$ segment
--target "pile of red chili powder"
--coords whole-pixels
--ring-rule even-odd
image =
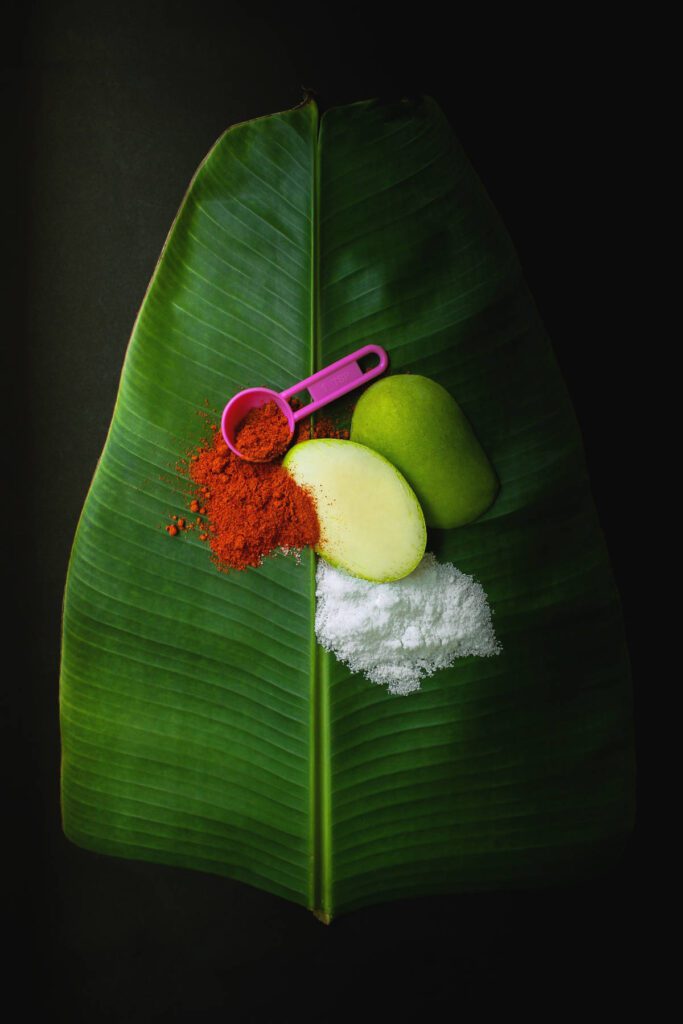
[[[178,467],[188,475],[192,483],[194,496],[189,505],[191,512],[201,514],[192,522],[177,517],[165,530],[173,537],[186,530],[200,529],[199,539],[210,543],[214,564],[223,571],[259,566],[265,556],[279,549],[287,551],[315,545],[320,539],[320,528],[313,499],[282,467],[280,459],[268,462],[250,462],[235,456],[228,447],[216,425],[212,424],[213,436],[188,453],[187,461]],[[255,458],[254,452],[282,451],[281,412],[276,417],[267,406],[250,412],[248,425],[244,420],[241,427],[248,430],[250,454]],[[314,427],[302,421],[297,427],[294,444],[312,437],[348,437],[348,431],[337,429],[329,419],[318,419]]]

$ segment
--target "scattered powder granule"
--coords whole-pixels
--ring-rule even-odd
[[[317,570],[316,635],[319,643],[355,672],[362,672],[371,682],[387,685],[390,693],[404,695],[420,689],[420,680],[452,665],[457,657],[497,655],[502,649],[496,638],[485,592],[480,584],[451,564],[439,564],[433,554],[427,553],[414,571],[400,581],[380,584],[353,577],[319,559]]]

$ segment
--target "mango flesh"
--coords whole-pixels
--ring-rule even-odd
[[[421,561],[426,547],[426,528],[422,511],[415,495],[402,475],[382,455],[353,441],[334,439],[313,439],[295,445],[287,454],[282,464],[300,485],[313,495],[321,528],[321,539],[315,550],[332,565],[358,577],[375,582],[390,582],[407,576]]]
[[[362,394],[354,410],[350,438],[382,454],[400,470],[415,492],[422,507],[427,525],[439,528],[453,528],[476,520],[493,503],[499,487],[496,475],[468,420],[449,392],[435,381],[421,375],[403,374],[384,378],[374,383]]]

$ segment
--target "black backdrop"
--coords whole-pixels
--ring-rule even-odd
[[[432,94],[444,109],[509,230],[553,343],[582,427],[592,486],[622,597],[638,698],[637,585],[629,557],[630,532],[639,515],[638,495],[624,494],[638,429],[629,414],[629,393],[638,383],[625,338],[624,295],[629,290],[630,230],[626,213],[632,142],[626,127],[639,86],[637,68],[621,62],[618,29],[593,17],[588,32],[578,18],[547,23],[484,11],[478,21],[424,3],[403,9],[270,7],[262,3],[89,2],[17,3],[4,46],[6,224],[8,235],[8,404],[13,428],[5,532],[9,559],[17,570],[11,592],[23,637],[21,668],[13,675],[6,706],[9,797],[6,822],[7,896],[16,905],[18,926],[10,931],[26,1012],[35,1004],[58,1020],[110,1021],[305,1020],[327,1021],[340,1012],[421,1013],[428,1018],[498,1001],[508,1008],[609,1010],[626,979],[635,984],[641,907],[635,840],[610,874],[585,884],[536,892],[479,894],[407,901],[362,910],[324,927],[302,908],[228,880],[176,869],[97,856],[65,841],[59,819],[58,673],[61,596],[76,521],[108,427],[128,335],[168,229],[195,167],[228,124],[293,106],[312,88],[322,108],[379,95]]]

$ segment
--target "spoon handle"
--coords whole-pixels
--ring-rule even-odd
[[[338,398],[375,378],[385,371],[389,362],[387,352],[378,345],[369,344],[335,362],[280,393],[280,397],[285,401],[306,388],[314,401],[294,412],[294,422],[298,421]],[[373,353],[379,357],[379,364],[364,373],[358,363],[358,359]]]

